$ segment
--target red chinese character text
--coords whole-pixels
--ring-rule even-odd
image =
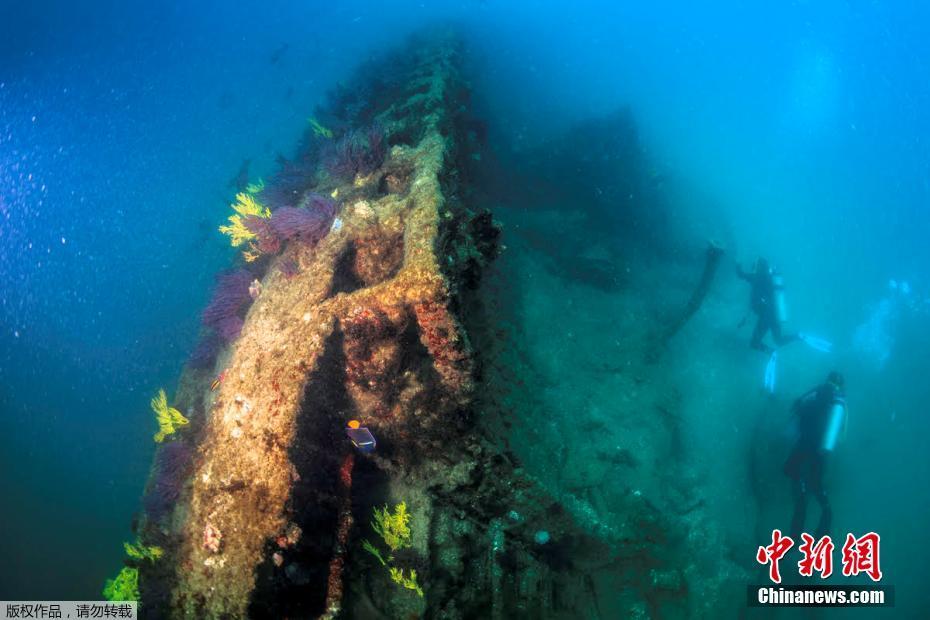
[[[772,536],[772,544],[766,547],[759,547],[757,553],[757,562],[764,565],[768,563],[770,564],[769,572],[771,581],[775,583],[780,583],[781,579],[778,564],[779,561],[793,545],[794,541],[789,537],[782,535],[780,530],[774,529]]]
[[[874,582],[880,581],[882,577],[879,554],[880,536],[872,531],[856,540],[852,533],[847,533],[847,538],[842,550],[843,576],[854,576],[864,571]]]
[[[804,557],[798,562],[800,575],[809,577],[812,576],[814,570],[821,573],[821,578],[826,579],[831,575],[833,570],[832,559],[832,553],[835,548],[830,536],[825,536],[814,544],[814,538],[805,532],[802,536],[802,544],[798,547]]]

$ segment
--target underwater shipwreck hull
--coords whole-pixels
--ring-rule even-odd
[[[371,200],[360,199],[347,203],[339,215],[341,223],[314,248],[294,244],[276,261],[298,261],[300,273],[289,278],[273,264],[264,279],[262,293],[250,310],[225,367],[225,378],[216,393],[211,393],[198,466],[194,474],[178,563],[175,605],[188,614],[245,616],[254,589],[259,565],[269,560],[268,543],[283,535],[297,543],[290,502],[296,487],[320,485],[319,496],[328,500],[337,471],[325,470],[352,449],[342,432],[350,418],[362,419],[382,441],[401,454],[420,454],[420,445],[448,432],[448,414],[466,402],[472,386],[469,346],[460,326],[449,310],[450,290],[438,256],[441,211],[444,201],[439,179],[449,158],[449,138],[444,136],[454,49],[447,45],[422,51],[409,79],[410,97],[382,115],[387,131],[420,137],[413,146],[394,146],[383,169],[404,179],[401,187]],[[320,395],[307,390],[313,376],[320,391],[344,391],[347,401],[339,412],[320,404]],[[332,458],[308,459],[322,471],[300,472],[293,453],[300,450],[330,454]],[[312,435],[317,444],[295,446],[301,425],[318,426],[325,431]],[[414,357],[430,358],[432,373],[406,363],[411,346],[419,351]],[[323,363],[328,354],[342,359],[342,364]],[[307,532],[305,536],[329,538],[326,532]],[[350,185],[342,195],[360,194]]]
[[[368,70],[382,85],[363,121],[383,126],[391,150],[377,170],[341,184],[322,173],[312,191],[339,196],[338,224],[315,246],[293,242],[269,259],[260,294],[246,315],[242,332],[209,372],[186,369],[175,402],[192,417],[185,441],[197,441],[193,470],[169,518],[143,520],[139,529],[142,538],[166,549],[164,560],[139,566],[142,609],[149,617],[607,618],[598,607],[598,589],[623,590],[622,605],[636,615],[683,596],[682,588],[657,587],[653,578],[669,524],[652,504],[636,497],[617,523],[607,523],[590,505],[570,496],[554,498],[516,464],[505,439],[483,424],[481,366],[491,368],[464,329],[481,329],[480,270],[496,256],[499,231],[488,212],[473,213],[467,206],[469,169],[475,137],[469,130],[467,85],[462,77],[460,43],[452,36],[416,40],[383,66]],[[386,561],[371,554],[370,543],[381,543],[371,525],[374,509],[404,503],[409,514],[409,540]],[[357,453],[344,432],[349,420],[360,420],[379,440],[375,453]],[[407,582],[390,572],[391,562],[405,571]],[[462,308],[480,309],[463,321]]]
[[[172,570],[143,569],[143,606],[154,615],[197,617],[416,617],[431,611],[444,617],[505,616],[514,605],[552,610],[552,578],[544,563],[524,554],[518,565],[539,568],[518,577],[517,548],[504,539],[521,536],[532,546],[534,513],[541,515],[552,502],[477,434],[469,407],[475,386],[474,353],[455,311],[463,288],[473,288],[482,265],[496,256],[498,231],[488,213],[472,214],[459,199],[463,130],[460,120],[468,92],[459,75],[457,41],[444,38],[411,46],[398,88],[376,116],[393,146],[380,169],[351,183],[313,188],[341,197],[338,225],[315,247],[292,243],[270,265],[239,337],[214,369],[225,377],[214,393],[205,388],[206,376],[183,378],[179,403],[202,397],[204,417],[193,476],[172,521],[175,534],[157,539],[168,549]],[[403,587],[361,546],[374,506],[404,502],[410,515],[410,548],[399,551],[407,570],[416,570],[425,596]],[[344,432],[350,419],[360,419],[379,439],[375,455],[356,455]],[[170,584],[168,596],[146,583],[145,570]],[[572,527],[566,514],[545,521],[565,531]],[[562,597],[569,610],[586,603]],[[506,550],[511,567],[497,565]],[[510,524],[501,519],[510,509],[514,518]],[[298,275],[282,266],[298,263]]]

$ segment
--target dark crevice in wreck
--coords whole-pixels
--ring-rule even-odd
[[[357,251],[355,245],[353,244],[346,247],[337,260],[333,276],[332,285],[330,295],[336,295],[340,293],[352,293],[362,288],[366,285],[357,274],[355,270],[355,264]]]
[[[266,543],[266,559],[256,569],[256,583],[249,609],[249,618],[318,617],[325,611],[326,586],[329,562],[335,542],[334,534],[338,520],[337,483],[341,458],[347,449],[342,431],[342,421],[354,408],[346,391],[344,337],[337,328],[328,339],[318,366],[311,374],[304,391],[301,410],[296,419],[297,434],[288,454],[293,467],[291,494],[286,507],[289,522],[283,533]]]

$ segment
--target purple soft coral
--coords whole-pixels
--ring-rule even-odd
[[[262,193],[262,202],[273,210],[285,206],[293,206],[299,201],[302,194],[314,185],[314,173],[317,168],[316,157],[306,156],[300,157],[294,162],[279,155],[278,160],[279,170],[271,179]]]
[[[168,514],[180,495],[186,479],[192,468],[192,451],[188,445],[182,441],[173,441],[163,445],[158,452],[156,457],[153,475],[143,502],[146,512],[151,519],[158,521]]]
[[[381,166],[385,159],[387,151],[387,146],[385,133],[383,128],[380,124],[376,123],[369,126],[365,132],[365,136],[368,144],[369,160],[369,164],[372,165],[372,170]]]
[[[280,238],[272,227],[269,219],[253,215],[249,215],[243,218],[243,223],[246,228],[255,235],[255,246],[261,254],[276,254],[280,249]]]
[[[223,344],[222,339],[214,332],[208,332],[201,337],[189,358],[189,363],[194,369],[205,370],[210,369],[214,364],[217,356]]]
[[[234,341],[240,334],[245,321],[238,316],[234,315],[223,318],[213,325],[218,335],[223,341],[228,343]]]
[[[304,206],[308,209],[317,213],[324,214],[327,218],[332,219],[336,213],[337,207],[337,203],[332,199],[317,193],[312,193],[307,196]]]
[[[308,243],[316,243],[325,235],[331,226],[335,215],[336,206],[334,202],[318,195],[312,195],[307,201],[308,207],[283,207],[273,212],[270,222],[270,226],[281,240],[288,240],[299,239]]]
[[[279,264],[279,268],[282,274],[285,278],[289,279],[297,275],[300,271],[300,267],[297,261],[292,259],[288,259]]]
[[[345,179],[350,179],[359,174],[368,175],[383,164],[386,154],[386,142],[384,138],[384,132],[380,125],[374,124],[366,129],[349,132],[333,145],[327,158],[327,168],[332,175]]]
[[[253,277],[247,270],[241,269],[236,271],[226,273],[218,277],[218,281],[211,300],[202,316],[202,322],[205,326],[213,328],[222,339],[228,342],[237,336],[243,324],[239,313],[252,301],[248,291]]]

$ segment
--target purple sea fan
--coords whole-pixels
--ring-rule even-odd
[[[216,332],[208,332],[201,337],[189,358],[189,363],[194,369],[205,370],[212,368],[216,360],[218,354],[224,343]]]
[[[326,160],[326,166],[331,175],[345,179],[350,179],[359,174],[368,175],[383,164],[386,154],[386,143],[383,129],[377,123],[365,129],[349,132],[333,145]]]
[[[300,272],[300,267],[296,260],[288,259],[280,264],[279,268],[282,274],[285,278],[289,279],[295,276]]]
[[[221,340],[227,343],[234,341],[240,334],[244,323],[243,319],[236,315],[233,315],[220,320],[213,326]]]
[[[159,450],[156,456],[153,475],[143,501],[144,508],[149,517],[156,521],[160,520],[170,512],[180,495],[186,480],[192,470],[193,460],[193,453],[190,447],[184,441],[173,441],[163,445]]]
[[[235,338],[242,326],[240,313],[252,300],[249,294],[249,287],[253,279],[252,274],[246,270],[241,269],[231,272],[226,272],[218,277],[212,299],[202,315],[202,323],[206,326],[215,329],[218,335],[227,342]]]
[[[261,254],[275,254],[280,250],[281,240],[273,229],[270,224],[270,219],[252,215],[243,218],[243,223],[245,227],[255,235],[255,246]]]
[[[337,209],[337,203],[332,199],[323,195],[315,193],[311,193],[305,198],[303,206],[308,209],[323,214],[329,218],[334,217]]]
[[[374,123],[368,127],[365,133],[368,145],[369,165],[371,165],[373,170],[380,167],[384,162],[387,152],[387,143],[384,129],[380,124]]]
[[[294,206],[299,200],[301,195],[314,185],[314,174],[317,168],[317,159],[308,155],[303,156],[293,161],[279,155],[277,159],[279,169],[269,181],[262,193],[262,201],[273,210],[285,206]]]
[[[283,207],[273,212],[270,222],[271,227],[280,239],[285,240],[299,239],[308,243],[316,243],[328,232],[332,224],[336,209],[335,203],[321,196],[313,195],[308,202],[308,208],[300,207]]]

